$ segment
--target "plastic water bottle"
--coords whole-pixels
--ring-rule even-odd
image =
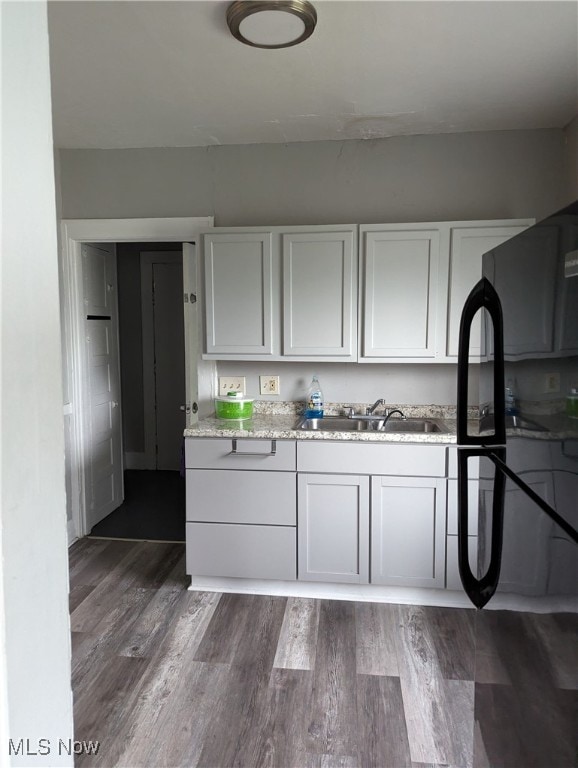
[[[518,410],[515,393],[513,381],[509,379],[506,386],[505,391],[505,413],[510,416],[517,415],[519,411]]]
[[[317,375],[314,375],[308,391],[307,403],[305,413],[306,418],[323,418],[323,395]]]

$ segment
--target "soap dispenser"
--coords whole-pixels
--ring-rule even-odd
[[[514,385],[513,379],[509,379],[506,386],[505,391],[505,411],[506,415],[513,416],[519,413]]]
[[[306,418],[323,418],[323,395],[317,375],[315,374],[312,379],[308,392],[307,403],[305,413]]]

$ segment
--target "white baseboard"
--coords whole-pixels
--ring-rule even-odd
[[[375,585],[341,584],[314,582],[263,580],[193,576],[189,590],[232,593],[255,594],[367,602],[393,603],[468,608],[475,609],[464,593],[448,590],[404,587],[388,587]]]
[[[124,452],[124,468],[130,470],[141,470],[148,469],[147,464],[147,455],[143,452]]]
[[[78,538],[73,520],[68,518],[67,523],[67,528],[68,546],[70,547]]]
[[[462,608],[476,610],[464,592],[453,590],[369,585],[335,584],[316,582],[264,580],[193,576],[189,590],[215,592],[299,597],[353,601]],[[563,612],[578,613],[578,602],[575,597],[526,597],[497,593],[483,610],[502,610],[523,611],[539,613],[554,613]]]

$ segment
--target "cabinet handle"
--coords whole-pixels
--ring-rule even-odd
[[[276,440],[271,440],[271,448],[270,452],[266,453],[260,452],[243,452],[237,450],[237,439],[232,439],[232,449],[228,455],[235,456],[256,456],[261,457],[276,456]]]

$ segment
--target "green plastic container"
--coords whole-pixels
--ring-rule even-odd
[[[224,397],[219,397],[215,399],[215,410],[217,418],[231,420],[242,420],[251,419],[253,415],[253,399],[245,398],[242,393],[230,393]]]
[[[576,388],[572,388],[570,392],[566,398],[566,413],[569,417],[578,419],[578,391]]]

